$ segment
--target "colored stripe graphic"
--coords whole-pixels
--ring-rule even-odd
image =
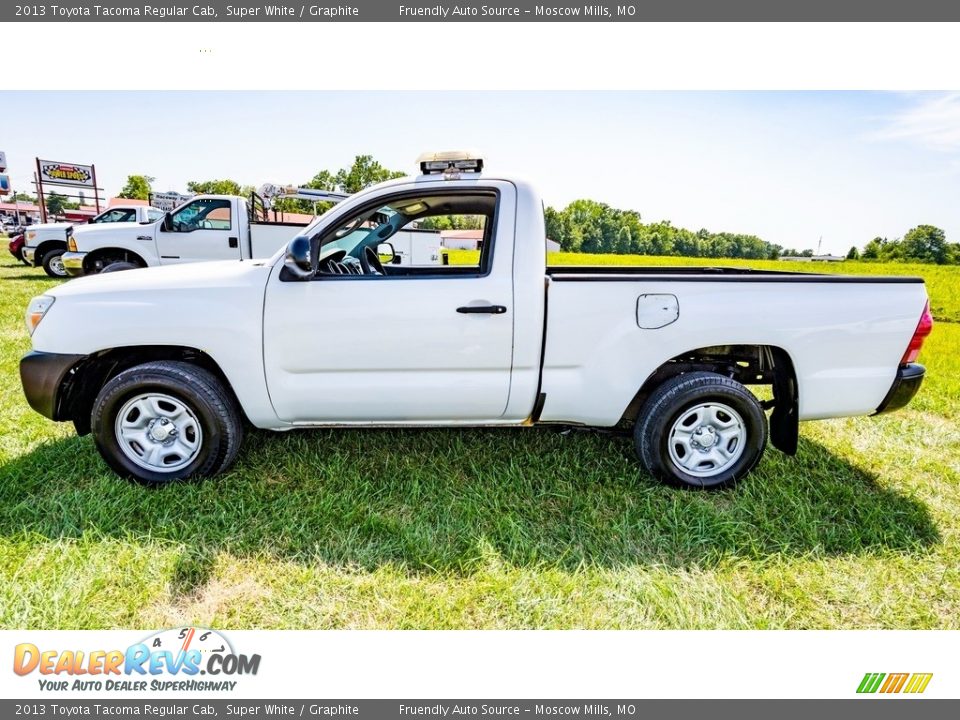
[[[857,690],[857,693],[875,693],[879,687],[881,682],[886,675],[883,673],[866,673]]]
[[[880,690],[881,693],[899,693],[909,677],[909,673],[892,673],[888,675],[886,680]]]
[[[932,678],[933,673],[914,673],[903,692],[907,693],[923,693]]]
[[[923,693],[931,680],[933,673],[892,673],[888,674],[880,673],[866,673],[856,691],[860,694],[870,694],[874,693],[889,694],[905,693],[914,694]]]

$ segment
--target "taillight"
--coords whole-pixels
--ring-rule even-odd
[[[929,308],[929,300],[925,305],[924,309],[916,329],[901,360],[901,365],[916,362],[925,339],[930,335],[933,325],[933,318]]]

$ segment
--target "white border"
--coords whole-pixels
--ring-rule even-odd
[[[835,89],[940,90],[960,88],[960,67],[955,56],[959,24],[943,23],[180,23],[10,23],[4,33],[5,68],[0,87],[21,90],[198,89],[590,90],[615,89]]]

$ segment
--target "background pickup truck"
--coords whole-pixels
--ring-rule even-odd
[[[152,223],[160,219],[164,213],[155,208],[139,205],[121,205],[117,204],[91,219],[85,224],[79,226],[72,223],[48,223],[32,225],[25,232],[25,244],[22,252],[23,258],[28,264],[43,268],[47,274],[53,277],[68,277],[62,258],[66,251],[70,235],[76,232],[102,226],[119,227],[134,229],[141,224]]]
[[[250,200],[237,196],[199,195],[162,217],[148,228],[108,227],[73,233],[67,243],[68,251],[63,257],[64,270],[72,276],[78,276],[155,266],[232,259],[250,259],[270,257],[307,226],[307,222],[288,222],[271,219],[269,208],[255,192]],[[395,252],[393,264],[440,264],[440,233],[434,230],[406,229],[391,236]],[[283,188],[273,185],[263,185],[281,197],[293,197],[320,202],[339,202],[348,196],[339,193],[303,188]]]
[[[916,278],[837,276],[727,268],[547,268],[542,200],[527,182],[481,173],[482,161],[469,155],[424,158],[420,176],[377,185],[333,207],[270,259],[139,270],[71,282],[33,300],[26,314],[35,349],[21,361],[21,380],[31,407],[53,420],[72,421],[80,434],[92,432],[98,449],[115,472],[150,484],[217,473],[235,461],[245,424],[275,430],[332,426],[523,426],[544,423],[630,428],[641,463],[662,481],[689,487],[723,487],[741,478],[758,463],[768,441],[788,455],[796,450],[799,421],[885,412],[905,405],[920,387],[925,369],[914,362],[932,325],[924,285]],[[485,236],[475,265],[416,267],[391,265],[390,237],[427,219],[462,215],[480,219]],[[762,403],[746,386],[767,386]]]

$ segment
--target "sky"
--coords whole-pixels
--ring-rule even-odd
[[[4,116],[0,149],[6,152],[13,189],[32,193],[34,158],[95,165],[106,196],[116,195],[130,173],[154,176],[154,190],[185,191],[187,181],[230,177],[242,184],[303,184],[320,170],[347,167],[357,154],[371,154],[388,168],[414,172],[416,157],[425,150],[479,148],[491,173],[515,173],[537,184],[547,204],[559,207],[581,197],[640,212],[644,222],[667,220],[683,228],[750,233],[787,248],[820,250],[840,254],[877,236],[899,237],[919,223],[943,227],[949,241],[960,242],[960,93],[800,92],[518,92],[163,92],[0,92]]]

